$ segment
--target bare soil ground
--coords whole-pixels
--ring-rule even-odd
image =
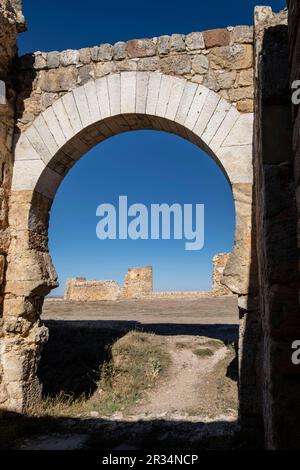
[[[55,413],[50,412],[31,417],[31,429],[34,422],[34,437],[18,440],[17,448],[34,449],[89,448],[123,449],[132,448],[143,449],[230,448],[235,447],[239,429],[237,423],[237,372],[236,343],[238,339],[238,319],[236,298],[232,297],[213,298],[136,300],[112,302],[67,302],[60,300],[46,300],[42,317],[50,332],[50,339],[44,350],[39,371],[40,379],[44,385],[44,394],[50,397],[57,397],[60,393],[69,394],[76,398],[85,396],[84,406],[57,407]],[[155,380],[148,380],[149,368],[144,368],[145,384],[137,382],[139,389],[135,399],[125,400],[118,402],[119,409],[115,405],[97,408],[97,396],[103,392],[100,386],[99,366],[110,360],[111,346],[123,341],[122,355],[133,354],[130,350],[131,338],[138,338],[139,331],[155,340],[156,349],[149,343],[144,352],[135,351],[136,357],[130,356],[129,362],[147,361],[151,353],[150,363]],[[160,369],[162,353],[168,358]]]
[[[150,324],[160,324],[160,331],[162,331],[164,323],[169,325],[178,323],[182,325],[213,325],[215,324],[234,325],[238,324],[237,298],[232,296],[226,296],[213,298],[209,297],[205,298],[160,299],[140,300],[107,301],[99,302],[78,302],[66,301],[58,299],[47,299],[44,305],[42,318],[45,320],[69,320],[96,321],[109,322],[111,326],[119,327],[120,322],[130,322],[128,326],[133,323]]]

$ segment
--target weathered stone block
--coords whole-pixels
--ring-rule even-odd
[[[60,64],[60,55],[58,51],[55,51],[47,53],[47,68],[51,69],[54,68],[58,68]]]
[[[233,88],[228,91],[229,96],[230,100],[234,102],[246,99],[254,99],[254,90],[253,86],[244,86],[246,87]]]
[[[138,63],[136,60],[130,59],[126,59],[122,60],[119,60],[116,65],[117,71],[121,71],[119,72],[126,71],[136,71],[138,67]]]
[[[88,82],[92,78],[94,74],[94,70],[91,64],[88,64],[78,68],[78,74],[79,82],[80,84],[84,84]]]
[[[192,68],[196,73],[201,74],[206,73],[209,67],[209,63],[208,58],[204,55],[198,55],[194,57],[192,61]]]
[[[152,39],[138,39],[136,40],[131,40],[127,42],[127,52],[129,57],[132,58],[147,57],[154,56],[156,52],[156,47]]]
[[[170,49],[170,36],[164,35],[165,36],[160,36],[157,41],[157,46],[158,54],[161,55],[165,55],[169,53]]]
[[[236,71],[219,71],[221,72],[216,72],[217,81],[221,89],[228,89],[232,88],[235,83],[237,74]]]
[[[234,44],[236,45],[221,47],[217,47],[212,49],[209,56],[211,65],[213,68],[218,69],[222,68],[235,70],[252,68],[253,62],[253,49],[252,45],[245,44]]]
[[[159,69],[160,67],[160,58],[156,56],[152,57],[150,57],[142,58],[137,61],[137,70],[144,71],[155,71]]]
[[[117,71],[117,66],[115,62],[112,61],[110,62],[99,63],[95,64],[95,78],[100,78],[105,76],[116,71]]]
[[[233,28],[232,37],[232,42],[235,43],[253,43],[254,41],[254,28],[251,26],[237,26]]]
[[[47,58],[46,54],[35,54],[34,67],[37,70],[41,70],[47,68]]]
[[[95,62],[99,62],[103,61],[103,62],[112,60],[113,54],[113,46],[109,44],[102,44],[91,49],[91,59]]]
[[[212,71],[211,71],[206,75],[205,76],[203,82],[202,82],[204,86],[211,90],[217,92],[220,90],[220,86],[216,76],[214,72]]]
[[[91,52],[90,48],[83,48],[79,50],[79,59],[80,63],[85,64],[89,64],[91,60]]]
[[[60,64],[65,67],[71,65],[77,65],[79,62],[79,51],[75,50],[67,50],[60,53]]]
[[[195,50],[204,49],[205,47],[203,33],[199,32],[195,32],[188,34],[185,39],[187,49],[192,51]]]
[[[253,69],[249,69],[247,70],[243,70],[239,73],[239,77],[238,82],[239,86],[254,86],[254,73]]]
[[[57,70],[41,71],[38,81],[38,85],[42,91],[49,92],[57,92],[68,91],[76,86],[77,81],[78,73],[75,67],[71,66],[72,67],[61,68]]]
[[[244,100],[238,101],[236,104],[239,111],[243,113],[250,113],[254,112],[254,100],[252,99],[246,99]]]
[[[127,55],[127,44],[124,42],[120,42],[122,41],[118,42],[113,46],[113,59],[115,60],[119,60],[126,59]]]
[[[214,29],[216,30],[205,31],[203,34],[206,48],[212,48],[218,46],[227,46],[230,44],[231,34],[227,29]]]
[[[170,47],[171,51],[180,52],[181,52],[185,51],[185,48],[184,35],[180,34],[172,34],[170,38]]]
[[[189,56],[184,55],[180,55],[178,56],[174,56],[163,58],[160,61],[160,68],[162,72],[167,74],[182,75],[190,73],[191,69],[191,57]]]

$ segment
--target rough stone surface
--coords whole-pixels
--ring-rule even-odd
[[[299,402],[300,382],[299,368],[293,364],[291,358],[293,341],[300,336],[299,297],[299,252],[297,248],[297,214],[293,165],[297,159],[297,152],[293,148],[292,127],[292,111],[290,87],[290,67],[288,61],[290,56],[292,73],[291,80],[298,78],[299,24],[300,13],[298,1],[289,1],[289,19],[290,51],[288,47],[287,11],[275,15],[270,7],[257,7],[255,11],[255,54],[256,58],[255,71],[255,122],[254,145],[257,211],[256,215],[259,286],[259,314],[262,357],[258,362],[257,380],[261,382],[262,400],[261,406],[264,423],[266,447],[270,449],[286,449],[299,448],[300,442],[299,416],[300,412]],[[293,75],[293,67],[296,63],[297,72]],[[299,139],[299,133],[295,141],[297,146]],[[294,112],[295,117],[298,108]]]
[[[195,32],[187,35],[185,39],[186,45],[188,50],[192,51],[202,49],[206,48],[205,47],[203,33]]]
[[[114,60],[121,60],[126,58],[127,56],[127,46],[125,42],[117,42],[113,47],[113,56]]]
[[[80,301],[100,301],[115,300],[119,299],[120,293],[120,289],[118,285],[115,281],[111,280],[105,281],[88,281],[84,278],[76,278],[74,279],[68,279],[65,293],[64,298],[65,300]]]
[[[209,68],[209,62],[208,58],[204,55],[197,55],[199,56],[195,56],[192,62],[192,69],[197,73],[203,74],[206,73]]]
[[[230,290],[222,283],[223,279],[224,272],[227,262],[229,258],[229,254],[227,253],[223,253],[216,255],[213,259],[214,271],[213,269],[212,288],[213,294],[219,296],[232,294]]]
[[[252,26],[237,26],[233,28],[232,37],[232,42],[235,43],[253,43],[254,37],[254,30]]]
[[[3,341],[3,337],[5,334],[3,327],[3,302],[6,277],[6,271],[8,260],[8,251],[11,239],[11,234],[8,215],[9,209],[9,200],[13,167],[13,139],[15,120],[15,94],[11,80],[11,69],[14,58],[17,52],[17,32],[25,29],[25,23],[23,15],[19,9],[15,9],[9,1],[0,1],[0,34],[1,38],[0,57],[1,99],[0,108],[0,166],[1,170],[0,179],[0,280],[0,337],[1,357],[5,356]],[[1,359],[0,370],[0,407],[7,402],[7,390],[1,378],[3,371],[3,362]],[[11,379],[11,371],[7,370],[10,381]],[[19,340],[21,336],[17,335]],[[18,354],[24,354],[23,351]],[[11,389],[13,392],[13,384]]]
[[[210,48],[218,46],[227,46],[230,44],[231,34],[227,29],[216,29],[214,30],[203,32],[204,40],[206,48]]]
[[[253,49],[251,45],[245,44],[236,44],[230,46],[220,47],[216,47],[211,50],[210,57],[212,68],[219,69],[223,68],[236,70],[245,69],[251,68],[253,64]]]
[[[155,55],[156,51],[156,48],[154,42],[150,39],[145,39],[141,40],[137,39],[139,40],[132,40],[128,41],[127,46],[127,50],[129,58],[132,58],[147,57]]]
[[[171,51],[180,52],[184,52],[186,47],[185,45],[184,36],[185,35],[179,34],[173,34],[170,39],[170,47]]]
[[[125,298],[137,298],[146,296],[152,293],[153,289],[153,284],[152,267],[148,266],[143,268],[129,268],[124,280],[124,285],[122,295]]]

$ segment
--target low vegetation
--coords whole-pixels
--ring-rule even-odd
[[[105,361],[101,366],[100,375],[95,392],[88,399],[83,395],[76,398],[69,394],[61,393],[54,397],[47,397],[30,411],[32,415],[39,416],[81,416],[90,415],[109,416],[117,412],[126,413],[143,396],[144,392],[155,384],[160,374],[166,370],[170,360],[161,338],[153,334],[131,331],[113,344],[109,352],[110,359]]]

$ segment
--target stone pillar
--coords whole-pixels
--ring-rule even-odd
[[[239,339],[239,418],[248,439],[254,439],[253,445],[261,444],[262,436],[262,413],[259,396],[260,386],[259,378],[260,364],[259,365],[261,346],[261,328],[257,303],[258,292],[257,273],[256,239],[255,232],[255,213],[254,188],[253,184],[234,184],[232,188],[236,212],[235,244],[233,250],[230,254],[224,272],[223,282],[233,293],[238,295],[238,303],[240,324]]]
[[[1,86],[0,109],[0,359],[0,406],[7,403],[7,399],[10,393],[14,393],[18,371],[13,367],[9,357],[8,349],[11,349],[9,345],[9,324],[5,324],[5,320],[3,314],[3,308],[4,288],[6,280],[6,267],[8,263],[7,256],[10,243],[10,231],[8,214],[9,210],[9,199],[11,184],[13,165],[13,137],[15,121],[15,94],[11,74],[12,64],[17,52],[17,33],[22,30],[21,24],[24,19],[21,14],[21,1],[0,0],[0,23],[1,37],[0,60],[0,80]],[[21,396],[23,394],[16,391],[15,395]],[[18,9],[12,4],[18,2]],[[13,344],[17,349],[17,341]],[[11,376],[11,381],[8,377],[7,374]]]
[[[44,296],[48,294],[52,288],[57,287],[57,277],[48,252],[48,241],[47,236],[49,212],[52,201],[39,194],[28,191],[19,191],[11,194],[9,209],[9,220],[11,240],[7,258],[7,264],[1,345],[1,364],[2,378],[0,388],[0,406],[5,409],[22,412],[39,398],[41,393],[41,388],[36,375],[42,345],[48,338],[47,329],[41,324],[40,317]]]
[[[292,342],[296,339],[300,339],[300,320],[298,300],[299,280],[297,242],[297,219],[293,165],[292,139],[291,102],[289,82],[287,11],[275,15],[269,7],[257,7],[255,14],[256,81],[255,114],[254,159],[257,209],[256,216],[259,283],[260,287],[259,304],[262,327],[262,354],[260,363],[261,377],[261,399],[264,423],[265,446],[269,449],[284,449],[299,448],[300,442],[299,416],[300,412],[300,368],[292,364]]]

